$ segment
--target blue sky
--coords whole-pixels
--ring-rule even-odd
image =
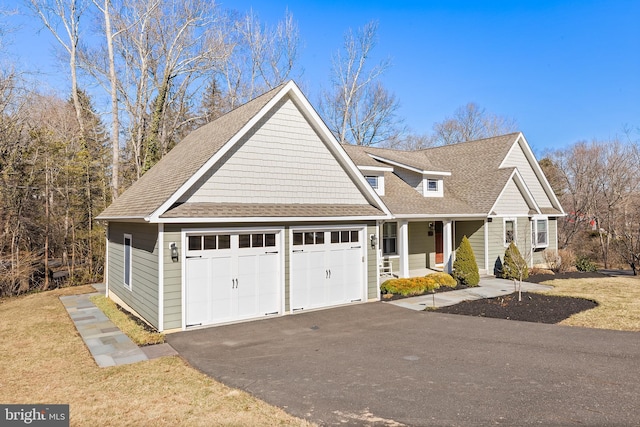
[[[640,1],[408,1],[220,0],[223,7],[246,11],[252,8],[266,23],[276,23],[287,7],[298,23],[303,44],[301,62],[304,72],[299,82],[315,106],[322,88],[326,88],[329,80],[331,54],[341,47],[344,33],[349,27],[356,29],[371,20],[379,21],[379,41],[371,61],[391,57],[392,66],[383,77],[384,85],[398,97],[401,104],[400,114],[411,129],[418,133],[428,132],[435,121],[441,121],[458,107],[474,101],[490,112],[514,118],[538,155],[549,149],[561,148],[580,140],[607,139],[620,134],[624,126],[640,128]],[[22,64],[34,70],[41,70],[54,88],[64,87],[64,67],[54,63],[53,42],[46,31],[37,32],[38,25],[22,20],[24,27],[14,34],[12,51]]]

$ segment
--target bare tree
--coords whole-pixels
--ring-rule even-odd
[[[617,139],[610,141],[579,142],[566,149],[551,153],[550,157],[556,167],[555,171],[559,174],[559,179],[555,180],[561,202],[569,214],[566,220],[559,223],[559,242],[561,247],[581,246],[575,251],[584,253],[586,245],[575,240],[591,232],[598,238],[599,256],[606,269],[610,264],[612,242],[616,242],[618,248],[627,246],[633,248],[633,212],[638,209],[638,193],[640,189],[640,162],[638,144],[631,142],[624,144]],[[625,239],[624,235],[629,237],[628,245],[619,239]]]
[[[432,145],[445,145],[491,137],[513,132],[517,130],[517,122],[513,119],[486,112],[486,110],[475,103],[471,102],[455,111],[452,117],[445,118],[442,122],[435,123],[433,127],[432,141]]]
[[[223,53],[216,62],[216,86],[226,101],[223,107],[224,111],[230,110],[256,96],[285,82],[295,75],[300,48],[300,42],[298,26],[291,13],[287,9],[283,18],[273,27],[268,27],[260,21],[258,15],[251,11],[243,16],[233,11],[228,11],[221,16],[216,26],[214,40],[220,46],[224,46]]]
[[[343,48],[333,56],[332,87],[329,91],[325,91],[321,98],[320,107],[329,127],[341,143],[350,143],[358,145],[372,145],[396,138],[402,132],[401,122],[396,115],[399,105],[398,100],[378,80],[390,65],[390,60],[384,60],[369,68],[367,61],[376,45],[378,24],[372,20],[354,34],[351,29],[346,33]]]
[[[101,4],[100,0],[93,0],[94,4],[101,12],[104,20],[104,34],[107,47],[108,75],[108,86],[111,102],[111,145],[112,149],[111,172],[111,192],[112,200],[115,200],[119,194],[119,189],[120,137],[120,122],[118,96],[118,80],[115,67],[114,44],[114,40],[123,29],[117,32],[113,31],[111,20],[112,0],[104,0]],[[95,66],[90,68],[95,70]]]
[[[99,4],[104,18],[103,27],[107,42],[108,62],[101,61],[101,52],[93,52],[88,55],[88,66],[94,69],[94,74],[106,79],[112,101],[112,117],[122,110],[126,113],[123,121],[127,142],[125,154],[132,158],[134,179],[140,176],[161,158],[180,137],[180,129],[192,123],[194,119],[190,114],[174,114],[169,112],[185,112],[202,85],[201,81],[211,74],[214,61],[220,58],[220,48],[212,34],[217,14],[215,5],[205,0],[191,0],[179,2],[164,0],[145,1],[141,0],[111,0]],[[114,134],[117,127],[112,123]]]
[[[65,49],[69,56],[69,64],[71,76],[72,96],[74,106],[81,133],[84,134],[85,127],[83,121],[81,106],[78,95],[78,84],[77,69],[78,51],[80,40],[80,20],[87,7],[87,2],[84,0],[27,0],[27,4],[31,9],[40,19],[44,25],[52,34],[61,46]],[[62,26],[63,30],[58,29]]]

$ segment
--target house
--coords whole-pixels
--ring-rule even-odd
[[[267,317],[345,304],[379,299],[380,268],[383,258],[394,264],[396,275],[405,276],[424,268],[450,269],[455,248],[464,233],[471,239],[482,270],[491,273],[491,261],[504,252],[504,244],[511,239],[525,243],[532,227],[537,242],[531,245],[531,263],[539,262],[542,248],[555,248],[555,219],[563,213],[522,134],[410,153],[398,151],[340,145],[294,82],[287,82],[191,133],[97,217],[108,224],[105,280],[108,295],[162,332]]]
[[[343,146],[381,198],[394,218],[382,223],[381,257],[391,262],[393,272],[402,277],[413,276],[425,269],[436,269],[450,272],[457,248],[465,234],[470,241],[481,274],[493,274],[501,265],[503,255],[510,242],[514,241],[531,266],[545,264],[544,250],[557,252],[557,219],[565,214],[523,134],[513,133],[507,135],[410,152],[361,146]]]

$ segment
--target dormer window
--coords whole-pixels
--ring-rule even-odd
[[[365,178],[372,188],[378,190],[379,188],[379,177],[377,176],[365,176]]]
[[[444,181],[443,177],[437,176],[427,176],[423,175],[421,191],[424,197],[443,197],[443,193]]]

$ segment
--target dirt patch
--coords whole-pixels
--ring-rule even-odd
[[[522,292],[522,301],[518,301],[518,294],[516,293],[494,298],[469,301],[465,301],[455,305],[431,310],[436,312],[495,318],[551,324],[557,323],[577,313],[597,307],[598,305],[595,301],[579,298],[556,296],[542,294]]]

